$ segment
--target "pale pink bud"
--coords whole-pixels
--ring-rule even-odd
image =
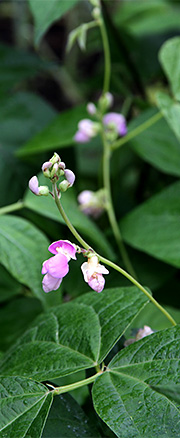
[[[67,169],[63,171],[65,172],[64,173],[65,177],[69,184],[69,188],[70,186],[71,188],[74,183],[75,179],[75,175],[71,170]]]
[[[112,128],[113,124],[117,132],[120,136],[123,136],[127,134],[127,130],[126,121],[125,117],[121,114],[115,113],[111,112],[113,113],[108,113],[104,116],[103,121],[104,125],[108,127],[108,126]]]
[[[36,195],[39,195],[39,187],[38,178],[35,176],[33,176],[29,181],[29,188],[32,192],[33,193]]]
[[[152,329],[148,326],[144,325],[144,328],[139,329],[136,335],[136,341],[141,339],[153,333],[154,333]]]
[[[96,113],[96,107],[94,103],[90,102],[87,104],[87,110],[90,115],[95,115]]]
[[[47,170],[51,167],[52,167],[52,163],[49,161],[48,161],[44,163],[43,162],[42,169],[43,172]]]

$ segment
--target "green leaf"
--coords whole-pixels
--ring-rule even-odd
[[[18,49],[14,47],[7,46],[3,44],[0,44],[0,61],[1,65],[0,76],[0,91],[1,97],[9,92],[14,87],[18,85],[23,81],[34,77],[41,70],[47,67],[47,64],[34,53],[28,52]]]
[[[0,115],[1,130],[0,131],[0,139],[1,143],[10,145],[12,147],[21,145],[34,135],[43,129],[46,125],[52,121],[56,114],[55,110],[41,98],[36,95],[32,93],[26,92],[19,92],[9,98],[1,100],[1,105],[2,107]]]
[[[94,367],[103,360],[113,346],[122,335],[137,314],[148,301],[146,297],[136,287],[130,288],[122,288],[105,290],[100,296],[94,292],[89,293],[79,300],[75,300],[71,303],[64,304],[55,308],[51,312],[41,315],[33,325],[4,356],[0,365],[0,374],[30,376],[35,379],[41,381],[60,377],[85,369]]]
[[[21,294],[22,292],[22,285],[19,284],[9,273],[1,264],[0,267],[0,303],[4,302],[9,300],[15,296]]]
[[[180,26],[179,19],[179,4],[174,2],[171,4],[166,1],[162,0],[151,0],[150,2],[142,1],[128,2],[123,2],[122,6],[120,3],[118,10],[116,7],[114,17],[115,21],[118,26],[123,26],[132,34],[143,37],[146,35],[155,34],[159,33],[166,32],[173,29],[177,30]]]
[[[124,240],[132,246],[145,252],[159,259],[176,267],[180,267],[180,254],[179,250],[180,234],[179,220],[180,210],[180,182],[176,182],[141,205],[128,214],[121,220],[120,225],[121,230]]]
[[[97,314],[98,315],[101,327],[101,343],[98,362],[102,362],[109,352],[124,333],[124,332],[140,310],[148,301],[147,297],[135,287],[124,287],[120,288],[106,289],[100,294],[88,293],[76,299],[76,302],[80,302],[86,304],[91,305]]]
[[[99,248],[105,254],[114,260],[114,253],[112,248],[110,244],[102,232],[93,221],[82,213],[78,207],[77,202],[73,188],[72,188],[62,195],[62,204],[65,211],[74,227],[82,233],[88,238],[88,244],[89,240]],[[37,197],[28,190],[25,195],[24,202],[24,206],[42,215],[66,225],[61,215],[58,210],[56,205],[52,197],[48,196],[49,197],[40,196],[42,197]],[[50,188],[52,186],[47,179],[41,174],[38,178],[41,185],[49,185]],[[75,239],[72,235],[72,240]]]
[[[159,119],[156,123],[134,138],[129,143],[130,147],[143,159],[149,163],[156,168],[163,172],[177,176],[180,176],[180,145],[175,136],[164,119]],[[146,121],[157,112],[153,110],[146,110],[139,116],[131,122],[128,126],[128,131],[131,132],[132,130]]]
[[[68,110],[64,111],[57,116],[55,118],[52,122],[48,125],[38,134],[33,137],[24,145],[17,151],[17,156],[22,157],[39,153],[46,151],[58,150],[63,147],[67,147],[73,144],[73,137],[77,130],[77,126],[79,121],[86,116],[85,106],[81,106]]]
[[[18,298],[11,300],[7,305],[0,308],[0,332],[4,334],[0,339],[0,350],[7,350],[10,346],[13,343],[17,340],[19,336],[23,334],[28,327],[29,329],[29,325],[42,311],[42,307],[39,300],[32,298],[18,297]]]
[[[46,298],[41,285],[41,272],[42,262],[47,259],[48,253],[47,249],[49,244],[49,242],[45,235],[26,220],[18,217],[5,215],[0,217],[0,260],[4,267],[21,283],[29,287],[34,293],[36,297],[45,302]]]
[[[180,83],[179,79],[180,75],[180,59],[179,55],[180,51],[180,37],[178,36],[177,36],[166,41],[162,46],[159,53],[159,59],[164,70],[167,76],[171,86],[174,97],[178,100],[180,100]]]
[[[38,45],[43,36],[48,29],[55,21],[59,19],[71,8],[79,1],[77,0],[54,0],[46,1],[46,5],[42,0],[28,0],[30,8],[34,18],[35,22],[35,44]]]
[[[0,380],[1,395],[0,404],[0,437],[3,438],[29,438],[31,435],[34,438],[39,438],[44,427],[44,423],[52,402],[52,395],[45,386],[30,379],[26,379],[15,376],[16,377],[1,377]]]
[[[42,438],[47,438],[51,437],[62,438],[66,437],[67,438],[92,438],[100,436],[98,430],[92,426],[91,422],[85,414],[83,410],[73,398],[68,394],[63,394],[54,398],[48,419],[43,432]]]
[[[94,367],[96,364],[99,352],[100,332],[100,325],[95,311],[90,307],[80,304],[68,303],[53,309],[53,313],[43,314],[34,327],[27,331],[11,349],[7,353],[1,363],[1,374],[30,376],[41,381],[67,375],[82,369]]]
[[[176,327],[148,336],[142,340],[134,343],[117,354],[109,364],[107,372],[98,378],[93,386],[93,398],[95,410],[101,418],[114,432],[120,438],[134,437],[159,438],[159,437],[176,438],[180,435],[180,420],[179,403],[172,399],[174,390],[179,391],[180,347],[180,327]],[[169,392],[172,384],[172,389],[170,395]]]
[[[157,103],[161,111],[170,127],[173,131],[179,142],[180,140],[180,126],[179,122],[180,116],[180,103],[176,102],[170,97],[166,94],[162,92],[158,92],[156,95]]]

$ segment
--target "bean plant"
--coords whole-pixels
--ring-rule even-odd
[[[178,324],[180,320],[179,278],[180,256],[180,131],[180,67],[179,4],[164,0],[149,1],[51,0],[28,0],[28,2],[12,2],[10,11],[14,28],[15,47],[4,44],[0,45],[0,56],[2,63],[1,84],[1,166],[0,251],[1,350],[0,359],[0,438],[62,438],[66,437],[173,438],[180,436],[180,332]],[[63,63],[51,48],[51,31],[59,24],[66,27]],[[57,48],[63,44],[57,32],[56,42]],[[5,1],[1,9],[6,16]],[[53,85],[57,91],[52,97]]]

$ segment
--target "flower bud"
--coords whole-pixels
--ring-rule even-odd
[[[58,154],[55,152],[53,156],[50,160],[50,161],[52,164],[59,163],[61,160]]]
[[[41,195],[48,196],[49,192],[49,188],[46,186],[39,186],[39,195]]]
[[[91,115],[95,115],[96,113],[96,107],[94,103],[90,102],[87,104],[87,112]]]
[[[55,163],[52,168],[51,173],[50,171],[51,175],[51,178],[53,178],[57,173],[59,169],[58,163]]]
[[[52,167],[52,162],[48,161],[44,163],[43,163],[42,167],[42,171],[45,172],[51,167]]]
[[[92,5],[96,7],[96,6],[100,6],[100,4],[99,0],[89,0],[89,1]]]
[[[70,187],[74,184],[75,179],[75,175],[71,170],[67,169],[65,171],[64,169],[64,174],[66,179],[69,184],[69,188]]]
[[[33,176],[29,181],[29,188],[33,194],[34,193],[35,195],[39,195],[39,187],[38,178],[35,176]]]
[[[98,20],[101,16],[101,11],[99,7],[95,7],[92,11],[92,17],[96,20]]]
[[[67,190],[70,186],[68,181],[67,180],[63,180],[59,185],[59,188],[61,192],[66,192]]]

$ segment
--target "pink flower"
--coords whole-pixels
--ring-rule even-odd
[[[53,290],[57,290],[62,282],[62,278],[66,276],[69,271],[69,267],[68,263],[71,258],[76,260],[76,250],[75,246],[68,241],[59,240],[59,241],[54,242],[50,245],[48,249],[54,256],[44,262],[42,269],[42,274],[46,274],[45,275],[42,282],[44,292],[49,292]]]
[[[126,121],[125,117],[121,114],[120,114],[113,112],[112,113],[108,113],[104,116],[103,121],[104,125],[108,127],[112,127],[113,124],[117,132],[120,136],[122,136],[126,135],[127,131]]]
[[[70,186],[71,188],[74,183],[75,179],[75,175],[71,170],[67,169],[65,171],[64,169],[64,174],[66,179],[69,184],[69,188]]]
[[[99,264],[97,255],[94,255],[88,258],[88,262],[84,262],[81,267],[83,274],[85,282],[87,282],[92,289],[99,293],[103,290],[105,284],[105,280],[102,274],[108,274],[109,272],[103,265]]]

